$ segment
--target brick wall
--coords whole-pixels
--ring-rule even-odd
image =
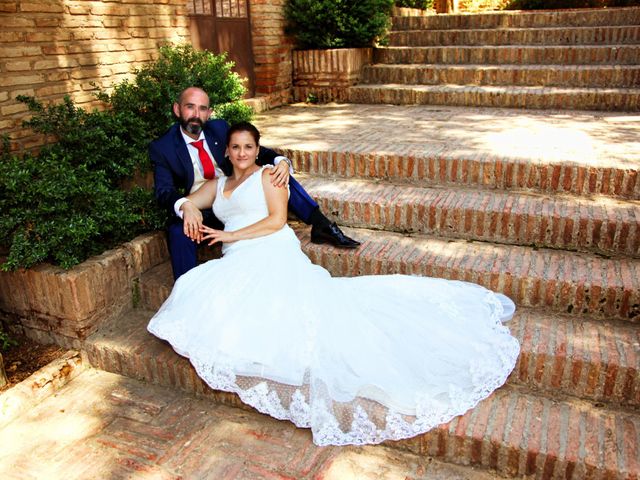
[[[293,96],[295,101],[305,101],[311,96],[320,102],[341,101],[348,101],[347,88],[357,83],[360,79],[363,67],[368,64],[372,63],[373,53],[372,48],[354,48],[350,49],[302,50],[293,52]]]
[[[269,105],[273,106],[289,102],[291,97],[292,61],[291,53],[293,49],[293,41],[285,35],[284,30],[285,23],[284,12],[285,0],[249,0],[251,22],[252,42],[255,64],[256,96],[267,96]]]
[[[93,82],[106,88],[128,77],[132,68],[155,57],[159,45],[168,42],[184,42],[189,40],[188,20],[184,0],[114,0],[110,1],[64,0],[2,0],[0,6],[0,134],[8,133],[14,146],[30,147],[39,144],[39,139],[20,127],[27,108],[15,100],[16,94],[34,95],[43,100],[56,100],[68,93],[81,106],[95,105]]]

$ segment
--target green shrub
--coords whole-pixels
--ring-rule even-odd
[[[164,224],[166,213],[156,207],[152,193],[138,188],[128,190],[122,189],[123,181],[150,167],[147,151],[149,141],[161,135],[174,121],[170,106],[181,90],[193,84],[207,90],[217,115],[232,122],[251,119],[252,110],[240,102],[245,89],[224,56],[196,51],[189,46],[161,47],[159,60],[137,70],[134,80],[116,85],[111,93],[99,92],[99,98],[107,103],[105,110],[88,112],[78,107],[67,97],[59,104],[46,106],[33,97],[22,96],[18,99],[27,105],[34,116],[23,124],[48,138],[48,143],[37,154],[27,153],[20,155],[10,152],[7,138],[0,148],[0,247],[9,253],[1,268],[5,270],[30,267],[45,260],[67,269],[91,256],[133,238],[140,233],[161,228]]]
[[[526,10],[549,9],[580,8],[592,8],[613,7],[636,6],[640,5],[640,0],[513,0],[504,8],[512,10]]]
[[[8,258],[2,266],[2,270],[12,270],[21,267],[27,268],[43,261],[49,261],[64,268],[69,268],[91,256],[130,239],[143,232],[159,228],[164,224],[164,217],[156,206],[151,192],[136,188],[130,191],[124,191],[114,186],[114,178],[107,175],[108,165],[99,165],[87,154],[85,162],[78,163],[77,151],[69,154],[57,144],[42,149],[39,155],[25,154],[21,156],[8,153],[8,142],[5,142],[0,160],[0,244],[9,248]]]
[[[395,5],[399,7],[404,7],[422,9],[429,9],[433,7],[433,0],[395,0]]]
[[[294,37],[298,48],[338,48],[365,47],[372,46],[375,41],[384,34],[390,23],[391,9],[395,0],[362,0],[358,1],[342,0],[288,0],[285,6],[285,14],[287,22],[286,32]]]
[[[159,57],[156,61],[141,67],[135,71],[135,77],[131,82],[125,81],[115,86],[110,94],[102,90],[98,96],[116,112],[133,116],[141,119],[144,125],[144,135],[146,142],[155,139],[167,130],[175,121],[171,106],[181,91],[190,86],[200,87],[209,95],[210,103],[216,117],[225,119],[230,123],[251,120],[253,113],[252,108],[240,102],[246,91],[239,76],[231,70],[234,63],[227,61],[226,54],[216,55],[208,51],[198,51],[188,44],[177,46],[164,46],[159,48]]]
[[[17,96],[18,100],[26,104],[34,115],[30,120],[23,122],[23,125],[54,139],[53,143],[46,148],[53,153],[64,158],[73,166],[85,166],[93,171],[105,172],[105,179],[115,187],[119,186],[122,179],[133,175],[136,171],[147,169],[149,165],[147,152],[148,138],[140,133],[146,128],[142,118],[132,113],[119,111],[114,109],[88,112],[76,106],[67,95],[61,104],[45,106],[34,98],[26,96]],[[46,149],[43,153],[49,153]]]
[[[16,341],[7,333],[3,329],[2,323],[0,325],[0,351],[7,351],[10,347],[18,345]],[[0,356],[0,363],[2,362],[2,358]],[[2,368],[2,365],[0,365],[0,368]]]

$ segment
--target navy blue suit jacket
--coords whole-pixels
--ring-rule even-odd
[[[154,169],[155,195],[158,204],[169,211],[170,215],[175,216],[173,206],[177,200],[189,194],[194,182],[194,174],[193,165],[185,142],[180,130],[180,126],[177,122],[161,137],[152,142],[149,147],[149,153]],[[230,127],[225,120],[211,120],[205,123],[203,130],[207,142],[216,162],[227,176],[232,172],[232,166],[229,159],[225,157],[227,131]],[[294,178],[290,178],[290,195],[289,206],[292,212],[302,220],[308,223],[312,211],[317,208],[317,204]],[[275,157],[279,155],[272,150],[261,146],[257,161],[258,165],[273,164]]]

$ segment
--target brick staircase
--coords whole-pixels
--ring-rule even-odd
[[[476,468],[492,470],[505,477],[581,479],[585,478],[636,479],[640,476],[640,181],[640,151],[636,145],[639,127],[631,114],[615,114],[605,119],[569,111],[555,118],[549,111],[526,115],[505,110],[462,110],[427,107],[341,105],[320,107],[290,107],[266,113],[258,121],[267,145],[278,145],[295,163],[299,178],[325,211],[339,217],[346,231],[364,243],[356,252],[311,243],[307,226],[293,225],[309,258],[337,275],[407,273],[472,281],[509,295],[519,307],[509,327],[522,344],[522,354],[506,385],[465,415],[422,436],[387,446],[469,467],[469,478],[474,478]],[[197,376],[188,361],[145,331],[146,323],[171,290],[170,267],[167,261],[146,272],[139,281],[140,307],[108,324],[86,341],[84,348],[88,361],[97,368],[197,394],[219,403],[246,409],[235,395],[210,390]],[[516,117],[533,131],[553,120],[560,133],[589,123],[590,155],[581,150],[551,151],[541,156],[535,138],[512,156],[483,147],[482,135],[517,124]],[[414,131],[403,122],[422,122],[440,127],[440,135],[457,127],[460,141]],[[467,116],[484,119],[481,133],[474,122],[461,122]]]
[[[471,14],[395,17],[388,47],[375,49],[374,64],[364,68],[362,83],[349,89],[348,100],[354,103],[371,103],[511,107],[533,109],[564,109],[630,111],[640,110],[640,7],[524,12],[494,12]]]
[[[519,305],[509,327],[522,344],[522,353],[508,383],[468,413],[421,436],[386,446],[460,465],[468,478],[485,478],[487,471],[509,478],[638,480],[640,476],[640,179],[640,123],[629,113],[486,109],[482,106],[516,106],[528,109],[558,108],[638,111],[640,77],[640,8],[601,10],[396,17],[390,47],[377,50],[375,63],[364,70],[364,84],[349,89],[353,105],[295,106],[270,111],[257,119],[266,145],[276,145],[294,161],[299,178],[325,211],[337,217],[348,233],[363,242],[356,252],[311,244],[307,226],[293,224],[306,255],[336,276],[401,273],[467,280],[507,294]],[[247,409],[235,395],[209,389],[197,376],[188,361],[145,331],[146,324],[173,287],[168,261],[145,272],[135,285],[139,306],[108,323],[83,344],[84,356],[96,368],[196,394],[213,402]],[[443,105],[384,106],[379,103]]]

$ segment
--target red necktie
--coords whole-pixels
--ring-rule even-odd
[[[200,161],[203,167],[204,177],[206,179],[211,179],[215,178],[215,169],[211,158],[203,146],[204,141],[202,139],[190,144],[197,148],[199,156]]]

